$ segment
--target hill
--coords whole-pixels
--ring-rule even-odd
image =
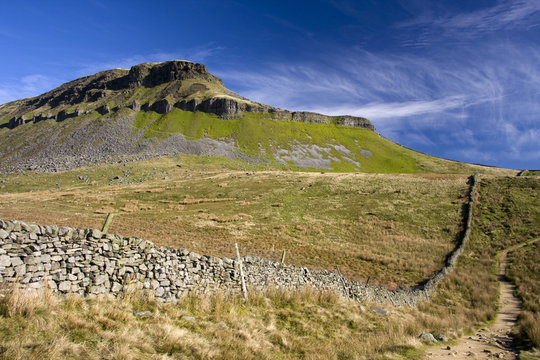
[[[162,63],[146,63],[134,66],[130,70],[118,69],[105,71],[69,82],[40,96],[14,101],[0,106],[0,171],[9,172],[24,170],[55,171],[70,169],[90,164],[135,160],[165,155],[188,154],[222,156],[254,164],[267,164],[281,169],[399,173],[433,172],[445,173],[500,172],[500,169],[482,167],[436,158],[407,149],[377,134],[372,123],[365,118],[349,116],[329,116],[307,112],[293,112],[254,102],[227,89],[219,78],[209,73],[205,65],[184,61],[171,61]]]

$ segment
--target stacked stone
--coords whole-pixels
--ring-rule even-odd
[[[155,246],[152,242],[142,239],[122,237],[117,235],[105,234],[95,229],[83,230],[53,226],[40,226],[17,221],[0,221],[0,282],[4,284],[18,283],[28,288],[38,289],[46,285],[55,292],[88,295],[109,294],[115,296],[123,292],[127,286],[152,290],[157,298],[164,300],[173,300],[179,298],[196,285],[197,290],[205,292],[221,288],[228,288],[237,284],[238,280],[235,261],[231,259],[220,259],[208,256],[203,256],[181,249],[175,249]]]

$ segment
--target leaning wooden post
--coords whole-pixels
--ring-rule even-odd
[[[338,272],[338,273],[340,276],[343,286],[345,294],[346,295],[348,295],[348,292],[343,275],[340,270],[338,266],[336,264],[336,268]]]
[[[104,233],[107,233],[109,227],[112,222],[113,216],[114,218],[114,213],[108,213],[107,217],[101,231]]]
[[[283,264],[285,260],[286,252],[286,250],[283,250],[281,259],[281,263]]]
[[[243,270],[242,263],[240,256],[238,244],[236,243],[235,242],[235,247],[236,251],[237,259],[239,265],[241,280],[242,289],[244,297],[244,299],[246,302],[248,298],[246,285],[245,282]]]

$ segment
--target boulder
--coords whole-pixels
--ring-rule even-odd
[[[434,336],[430,333],[423,333],[419,335],[419,338],[424,341],[429,342],[437,342],[437,341]]]
[[[172,107],[168,100],[167,99],[163,99],[156,102],[151,106],[151,110],[161,114],[165,114],[171,111]]]
[[[138,101],[134,100],[132,104],[128,105],[128,108],[132,109],[133,111],[138,112],[141,110],[141,105]]]
[[[237,114],[245,110],[245,105],[239,104],[236,100],[228,98],[212,98],[203,101],[197,106],[197,110],[202,111],[208,113],[213,113],[218,115],[224,118],[227,118]]]
[[[109,106],[105,104],[106,105],[101,106],[95,110],[101,115],[105,115],[111,112]]]

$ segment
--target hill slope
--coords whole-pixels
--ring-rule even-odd
[[[474,166],[435,158],[406,149],[378,135],[370,121],[364,118],[349,116],[329,116],[306,112],[292,112],[251,101],[227,89],[219,78],[209,73],[204,65],[183,61],[171,61],[162,63],[147,63],[134,66],[130,70],[118,69],[105,71],[69,82],[40,96],[11,102],[0,106],[0,171],[7,172],[22,170],[58,171],[95,163],[113,162],[176,154],[218,155],[254,163],[262,163],[293,169],[403,173],[424,172],[446,172],[469,173],[475,171],[489,172],[498,170]]]

